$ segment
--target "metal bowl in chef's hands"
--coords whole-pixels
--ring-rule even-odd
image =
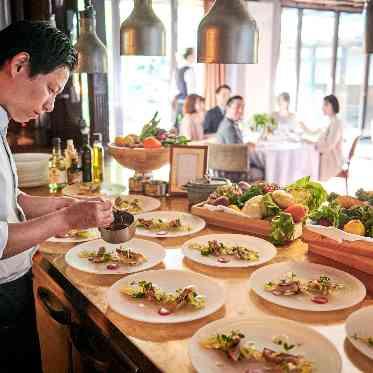
[[[102,239],[107,242],[113,244],[120,244],[128,241],[132,239],[135,234],[136,228],[136,223],[135,219],[133,215],[129,213],[124,211],[120,211],[115,209],[113,212],[114,216],[114,220],[112,224],[107,228],[99,228],[101,235]]]

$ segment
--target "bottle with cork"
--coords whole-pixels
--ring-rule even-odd
[[[94,133],[93,136],[93,179],[94,183],[101,183],[103,182],[104,174],[104,149],[102,143],[102,134],[100,133]]]

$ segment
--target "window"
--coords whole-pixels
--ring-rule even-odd
[[[172,14],[172,0],[153,0],[153,9],[164,25],[166,32],[166,43],[167,53],[165,57],[119,56],[119,40],[120,24],[126,19],[133,9],[133,0],[106,0],[105,7],[106,28],[109,66],[110,133],[112,137],[120,134],[139,133],[144,124],[151,119],[156,111],[160,113],[162,127],[169,129],[173,124],[171,103],[173,91],[173,61],[177,51],[181,55],[184,48],[190,47],[196,47],[197,42],[196,38],[198,25],[203,15],[203,2],[199,0],[178,0],[178,17]],[[176,27],[178,31],[178,51],[172,49],[173,45],[171,41],[172,33],[171,19],[179,18]],[[197,81],[203,81],[200,68],[196,66],[197,74]]]
[[[373,118],[373,98],[369,100],[365,118],[361,117],[363,101],[366,57],[363,50],[364,18],[363,13],[353,13],[319,10],[283,8],[282,19],[282,29],[280,53],[280,59],[277,76],[276,91],[288,91],[297,103],[296,109],[301,119],[311,127],[320,127],[324,122],[321,111],[322,99],[326,94],[334,93],[339,99],[341,106],[340,116],[347,128],[357,128],[366,127]],[[371,77],[369,86],[373,93],[373,77]]]

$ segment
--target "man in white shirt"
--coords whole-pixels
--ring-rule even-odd
[[[18,372],[26,366],[28,371],[34,373],[41,372],[39,344],[36,327],[31,273],[32,257],[36,250],[36,245],[57,234],[64,234],[70,230],[109,225],[113,219],[111,203],[102,201],[78,201],[68,198],[36,197],[27,195],[19,191],[16,169],[6,138],[8,123],[10,119],[23,123],[36,118],[44,112],[53,111],[56,95],[60,94],[77,62],[77,54],[66,35],[47,23],[22,21],[11,25],[0,32],[0,338],[1,342],[0,365],[1,372]]]

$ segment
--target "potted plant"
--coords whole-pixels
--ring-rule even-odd
[[[270,133],[273,133],[274,129],[277,127],[277,123],[275,122],[274,118],[269,115],[265,113],[256,113],[258,114],[254,114],[252,121],[252,129],[255,131],[260,131],[262,132],[261,137],[262,140],[267,140]]]

